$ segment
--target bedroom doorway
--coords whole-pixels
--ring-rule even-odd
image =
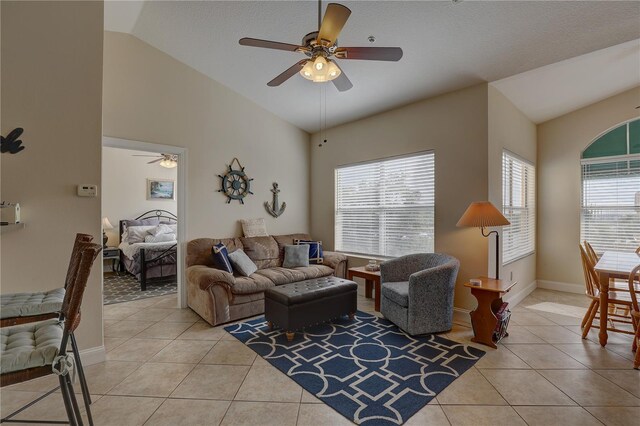
[[[183,287],[183,262],[185,203],[186,149],[178,147],[107,137],[103,137],[102,168],[102,211],[101,220],[105,245],[103,249],[103,304],[117,310],[118,303],[138,301],[135,305],[149,306],[157,301],[166,307],[187,305]]]

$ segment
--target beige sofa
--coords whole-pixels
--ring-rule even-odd
[[[293,243],[294,239],[311,239],[308,234],[292,234],[286,235],[258,237],[218,239],[201,238],[190,241],[187,246],[186,271],[188,298],[188,305],[212,326],[264,313],[264,291],[269,287],[321,277],[333,275],[344,278],[347,267],[347,257],[342,254],[325,251],[323,264],[289,269],[283,268],[284,246]],[[213,267],[211,247],[221,242],[232,252],[242,248],[258,267],[258,271],[248,277],[231,274]]]

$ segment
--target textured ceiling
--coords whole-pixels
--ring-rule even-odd
[[[624,43],[552,64],[491,83],[535,123],[541,123],[640,85],[640,39]]]
[[[246,36],[298,44],[305,34],[315,30],[317,25],[317,3],[312,1],[214,1],[196,2],[174,1],[146,1],[138,14],[131,5],[108,2],[105,13],[107,30],[126,31],[227,86],[291,123],[310,132],[320,128],[320,101],[322,91],[326,94],[328,127],[360,118],[414,101],[486,81],[490,82],[600,49],[640,38],[640,2],[549,2],[458,2],[350,1],[341,2],[353,11],[338,41],[341,46],[368,46],[368,35],[376,36],[375,46],[401,46],[405,56],[397,63],[340,60],[340,66],[353,82],[354,88],[341,94],[330,84],[314,84],[297,75],[278,88],[266,87],[268,81],[302,58],[301,54],[239,46],[238,39]],[[129,7],[133,12],[113,12],[120,7]],[[137,14],[137,20],[130,31],[131,14]]]

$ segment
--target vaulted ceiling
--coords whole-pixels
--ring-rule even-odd
[[[353,12],[339,39],[340,46],[401,46],[405,54],[399,63],[340,60],[339,64],[355,85],[350,91],[339,93],[332,84],[312,83],[297,75],[278,88],[267,87],[267,82],[304,56],[296,53],[239,46],[238,40],[245,36],[298,44],[304,35],[317,29],[317,3],[313,1],[168,1],[118,2],[108,1],[105,6],[105,29],[130,33],[243,95],[282,118],[309,132],[317,131],[320,126],[320,99],[326,95],[327,127],[348,122],[421,99],[483,82],[491,82],[591,52],[640,38],[640,3],[607,1],[597,2],[571,1],[511,2],[343,1]],[[596,61],[589,66],[606,67],[606,63]],[[373,45],[367,39],[371,34],[377,39]],[[601,92],[619,90],[607,88],[605,81]]]

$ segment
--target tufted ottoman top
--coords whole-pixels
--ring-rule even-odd
[[[50,291],[33,293],[20,293],[0,295],[0,319],[45,314],[60,311],[63,301],[65,293],[65,288],[59,288]]]
[[[278,286],[269,288],[265,292],[265,299],[270,299],[288,306],[322,298],[350,292],[357,291],[357,285],[355,282],[331,276],[327,276]]]
[[[63,333],[63,323],[55,319],[0,329],[0,373],[4,374],[10,372],[52,364],[59,351]]]

